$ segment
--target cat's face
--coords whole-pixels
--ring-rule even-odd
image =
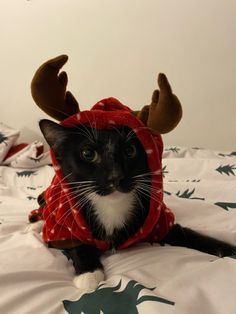
[[[89,186],[99,195],[103,196],[108,195],[117,191],[123,193],[127,193],[133,190],[136,185],[136,177],[149,172],[146,154],[140,142],[132,131],[127,127],[117,129],[105,130],[98,130],[83,126],[78,126],[71,128],[67,128],[48,120],[41,120],[40,125],[41,129],[47,141],[54,152],[57,159],[68,182],[79,183],[84,184],[84,188]]]
[[[68,193],[76,202],[76,207],[81,208],[85,218],[93,233],[96,238],[105,239],[111,239],[115,246],[125,241],[128,236],[135,233],[143,224],[148,214],[149,209],[150,185],[151,185],[150,176],[146,153],[133,131],[127,127],[117,129],[115,128],[107,130],[97,130],[81,125],[71,128],[67,128],[48,120],[41,120],[40,127],[48,143],[53,150],[56,158],[67,181]]]

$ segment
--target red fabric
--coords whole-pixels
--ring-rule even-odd
[[[150,203],[149,214],[140,230],[118,248],[125,248],[139,241],[145,241],[156,242],[161,240],[168,232],[174,222],[174,214],[164,205],[163,200],[162,166],[161,162],[163,147],[163,143],[160,135],[152,134],[150,130],[139,120],[134,116],[129,108],[123,105],[117,100],[113,98],[108,98],[99,102],[89,111],[84,111],[70,117],[61,123],[64,126],[69,127],[80,124],[87,124],[91,127],[99,129],[109,129],[115,125],[117,127],[125,125],[133,129],[147,153],[149,167],[152,174],[152,191],[160,191],[151,197]],[[76,204],[74,199],[69,197],[66,187],[66,178],[63,177],[60,167],[55,158],[53,151],[51,151],[52,162],[55,170],[55,175],[50,186],[45,193],[46,206],[38,211],[42,214],[45,221],[43,231],[43,237],[45,242],[69,239],[77,239],[84,243],[94,245],[102,250],[106,250],[110,247],[110,243],[93,238],[92,233],[90,229]]]
[[[15,155],[17,154],[29,145],[29,144],[24,143],[20,143],[20,144],[15,145],[12,147],[10,149],[4,159],[4,161],[9,158],[10,158]]]

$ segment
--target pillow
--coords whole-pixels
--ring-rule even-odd
[[[16,168],[37,168],[44,165],[50,164],[51,162],[49,154],[49,151],[45,152],[44,151],[44,144],[39,141],[34,141],[34,142],[30,144],[26,144],[22,143],[12,147],[5,159],[3,163],[3,165],[7,165]]]
[[[10,149],[14,144],[18,138],[20,134],[20,130],[16,130],[2,123],[0,123],[0,163],[1,163],[7,154]]]

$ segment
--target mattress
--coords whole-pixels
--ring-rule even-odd
[[[236,284],[236,256],[221,258],[187,248],[153,245],[142,243],[116,253],[108,251],[102,257],[105,273],[105,279],[96,290],[85,293],[73,285],[74,269],[71,262],[63,251],[48,248],[42,240],[40,232],[29,230],[28,215],[31,210],[37,208],[37,196],[50,184],[54,171],[49,164],[48,153],[44,151],[41,143],[37,141],[20,147],[16,151],[10,152],[20,134],[4,125],[7,136],[0,132],[0,282],[0,314],[63,314],[68,313],[75,314],[82,313],[86,314],[155,313],[168,314],[172,313],[185,314],[236,314],[235,288]],[[176,222],[200,232],[236,245],[236,151],[220,152],[201,148],[165,147],[163,156],[164,194],[165,204],[175,212]]]

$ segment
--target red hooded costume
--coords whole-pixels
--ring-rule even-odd
[[[133,130],[143,146],[147,154],[148,164],[152,174],[151,193],[149,213],[142,227],[132,236],[121,245],[118,249],[125,248],[139,241],[157,242],[163,239],[168,233],[174,222],[174,215],[166,206],[163,201],[163,194],[162,161],[163,143],[160,134],[155,134],[138,119],[134,116],[129,108],[123,105],[117,100],[113,98],[109,98],[98,102],[90,111],[84,111],[72,116],[61,122],[64,127],[71,127],[80,124],[87,124],[91,127],[99,129],[108,129],[112,127],[128,126]],[[64,178],[59,165],[55,158],[53,151],[51,149],[51,157],[55,172],[55,175],[50,185],[44,193],[46,205],[38,209],[31,212],[29,218],[37,215],[44,220],[43,235],[44,242],[64,240],[79,240],[83,243],[93,245],[102,250],[106,250],[110,248],[109,242],[93,238],[92,233],[74,199],[69,196],[66,186],[66,178]]]

